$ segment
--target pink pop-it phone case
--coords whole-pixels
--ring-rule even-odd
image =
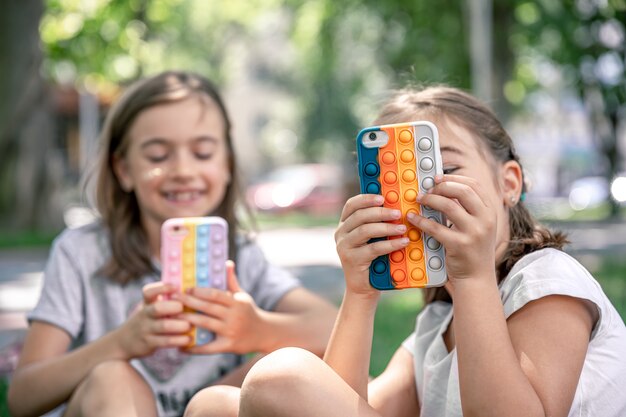
[[[370,282],[373,287],[383,290],[419,287],[417,288],[443,286],[447,280],[447,275],[444,262],[445,252],[441,244],[432,237],[425,234],[407,221],[406,216],[411,210],[445,225],[445,217],[439,212],[418,204],[415,200],[419,191],[424,191],[434,186],[434,175],[443,174],[437,127],[427,120],[407,123],[386,125],[365,128],[357,135],[357,150],[361,193],[380,194],[385,197],[384,206],[400,210],[403,218],[392,223],[404,223],[407,227],[406,237],[410,240],[409,247],[375,259],[370,266]]]
[[[225,220],[219,217],[191,217],[169,219],[163,223],[161,230],[161,247],[162,281],[179,287],[182,292],[193,287],[210,287],[222,289],[226,289],[226,273],[225,264],[228,254],[228,226]],[[205,344],[213,339],[213,334],[205,329],[195,328],[190,333],[193,339],[191,345]]]

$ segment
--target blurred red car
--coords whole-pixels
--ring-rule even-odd
[[[331,214],[338,213],[345,202],[344,193],[344,181],[341,167],[329,164],[302,164],[282,167],[270,172],[259,181],[248,188],[247,195],[248,203],[257,210],[263,212],[276,212],[301,211],[313,214]]]

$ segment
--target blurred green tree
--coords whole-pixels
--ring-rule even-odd
[[[515,19],[507,38],[511,48],[516,54],[515,66],[508,82],[509,98],[516,103],[522,103],[528,92],[546,87],[547,83],[538,67],[557,69],[564,81],[564,85],[576,91],[589,112],[595,145],[606,161],[605,176],[611,181],[622,167],[623,156],[620,151],[618,133],[626,118],[626,0],[570,0],[566,1],[552,0],[528,1],[517,1],[513,9]],[[619,216],[619,204],[610,197],[611,217]],[[535,62],[534,71],[528,64]]]
[[[254,81],[284,92],[293,99],[295,116],[284,123],[301,138],[300,149],[311,160],[330,156],[343,161],[351,151],[356,130],[372,120],[386,90],[408,84],[443,82],[470,89],[470,72],[468,3],[451,0],[406,2],[402,0],[305,0],[230,0],[226,2],[207,2],[203,0],[93,0],[48,0],[43,11],[41,1],[29,0],[26,8],[11,0],[3,13],[0,46],[2,92],[7,91],[0,110],[2,158],[0,200],[0,218],[13,219],[19,212],[24,226],[42,224],[41,217],[18,207],[22,206],[44,211],[55,187],[47,183],[59,176],[40,174],[51,170],[41,156],[32,155],[40,181],[28,180],[42,192],[22,192],[25,188],[16,181],[18,165],[17,149],[29,141],[20,139],[14,126],[26,127],[22,122],[46,102],[40,99],[17,107],[19,97],[23,103],[28,99],[26,84],[43,86],[38,68],[41,62],[37,26],[44,50],[42,72],[51,83],[74,85],[78,90],[106,96],[114,95],[119,86],[147,74],[170,68],[192,69],[226,85],[238,82],[238,71],[247,71]],[[547,59],[574,83],[595,117],[598,145],[612,164],[607,176],[616,170],[619,157],[615,132],[623,116],[624,90],[624,1],[493,0],[493,106],[501,116],[509,115],[509,107],[521,105],[529,92],[542,86],[537,71],[529,70],[529,57]],[[598,68],[613,68],[621,61],[621,69],[608,78],[598,77]],[[47,146],[39,146],[31,152],[45,152]],[[52,141],[50,134],[37,137]]]

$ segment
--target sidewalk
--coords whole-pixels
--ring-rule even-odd
[[[302,280],[304,286],[321,295],[336,302],[340,300],[343,293],[343,280],[338,257],[335,251],[333,234],[334,228],[315,228],[313,229],[285,229],[266,231],[259,234],[257,241],[262,248],[268,260],[291,271]],[[24,315],[35,306],[41,289],[42,281],[42,274],[48,254],[48,248],[38,248],[36,249],[20,249],[0,250],[0,349],[23,337],[27,325]]]

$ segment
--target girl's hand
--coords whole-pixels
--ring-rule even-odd
[[[263,313],[258,307],[251,296],[240,288],[235,272],[235,263],[227,260],[227,291],[211,288],[192,288],[189,293],[178,295],[185,306],[197,312],[189,312],[182,315],[194,326],[209,330],[215,334],[215,339],[207,344],[196,346],[186,349],[188,353],[207,354],[225,352],[243,354],[262,350],[263,338],[267,336],[263,334],[262,327],[263,322],[262,317]]]
[[[478,182],[472,178],[455,175],[435,176],[435,186],[427,193],[418,195],[417,202],[442,212],[446,216],[450,226],[442,225],[434,221],[415,214],[409,214],[408,219],[411,223],[436,239],[445,247],[446,255],[446,267],[449,279],[453,285],[455,280],[479,277],[485,279],[492,279],[495,283],[495,255],[496,245],[497,211]]]
[[[339,225],[335,233],[337,251],[340,258],[346,281],[346,291],[358,294],[378,296],[379,292],[369,285],[369,266],[375,258],[406,247],[409,241],[406,237],[396,239],[384,240],[368,243],[371,239],[403,235],[406,231],[406,225],[386,223],[386,221],[398,220],[402,217],[400,211],[382,207],[384,200],[382,196],[371,194],[360,194],[348,200],[343,209]]]
[[[129,359],[151,355],[157,348],[176,347],[184,347],[190,343],[190,337],[184,334],[192,328],[189,323],[177,316],[183,312],[183,303],[169,298],[178,291],[174,286],[160,282],[154,282],[143,287],[143,301],[132,314],[125,323],[115,331],[121,348],[125,355]]]

